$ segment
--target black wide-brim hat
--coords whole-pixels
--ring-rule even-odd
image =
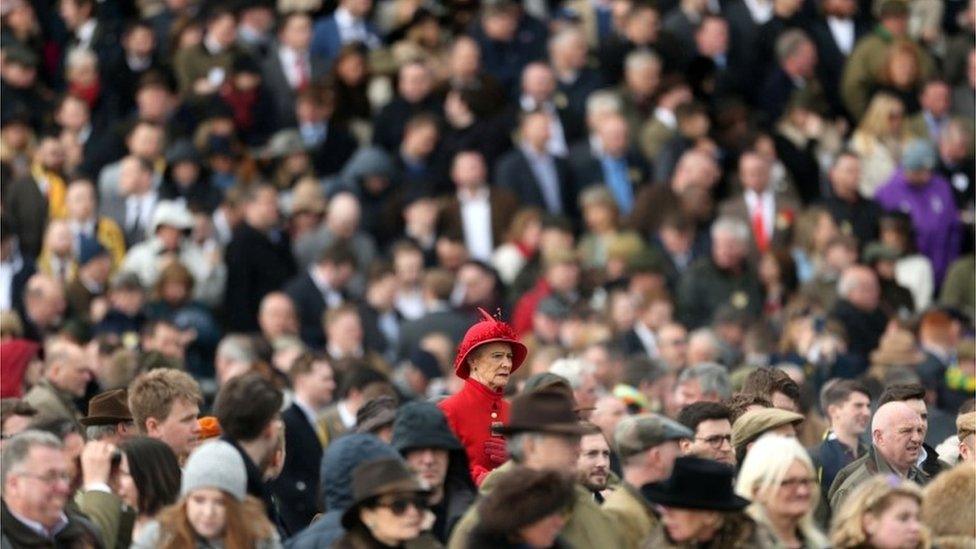
[[[750,501],[735,494],[733,488],[734,469],[730,466],[711,460],[689,456],[676,459],[671,477],[666,481],[644,485],[641,489],[642,495],[651,502],[669,507],[700,510],[721,511],[739,511],[749,505]]]
[[[352,478],[353,503],[346,509],[341,518],[341,523],[345,529],[351,529],[359,519],[359,509],[366,503],[374,498],[382,495],[408,492],[423,494],[429,494],[428,490],[419,482],[401,459],[397,458],[383,458],[362,463],[353,470]]]

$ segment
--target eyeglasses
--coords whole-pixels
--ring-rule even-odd
[[[50,485],[60,480],[69,485],[73,477],[67,472],[62,472],[52,471],[42,475],[33,473],[23,472],[14,473],[17,475],[35,479],[41,481],[42,483]]]
[[[707,437],[695,437],[695,440],[699,440],[704,442],[714,449],[722,448],[723,443],[728,443],[731,447],[732,435],[714,435]]]
[[[803,477],[801,478],[791,478],[783,479],[780,483],[780,487],[787,489],[795,489],[801,486],[808,487],[814,485],[817,481],[817,479],[813,477]]]
[[[428,506],[427,497],[421,494],[417,494],[406,496],[400,496],[390,499],[381,499],[377,502],[378,506],[389,508],[394,515],[399,516],[404,514],[409,506],[413,506],[417,510],[422,512],[426,510]]]

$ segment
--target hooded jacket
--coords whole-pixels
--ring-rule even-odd
[[[477,491],[470,476],[467,454],[461,444],[450,430],[443,412],[434,403],[415,401],[403,405],[399,410],[393,426],[392,446],[405,457],[409,451],[414,449],[433,448],[447,450],[449,456],[448,467],[444,481],[443,512],[439,513],[432,532],[440,542],[446,543],[454,527],[474,501]]]
[[[341,516],[353,502],[352,483],[352,471],[363,462],[382,458],[399,457],[395,450],[372,434],[361,433],[348,435],[338,439],[329,445],[322,459],[320,471],[320,492],[325,513],[304,530],[289,539],[286,545],[289,549],[327,549],[345,533],[341,523]]]

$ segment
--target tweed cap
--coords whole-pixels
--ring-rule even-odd
[[[757,438],[762,434],[773,429],[790,424],[796,425],[804,420],[804,415],[776,408],[762,408],[746,412],[736,420],[732,427],[732,446],[737,448],[744,444]]]
[[[959,415],[956,419],[957,434],[960,441],[970,434],[976,433],[976,411]]]
[[[677,422],[661,415],[652,413],[648,413],[626,417],[618,423],[614,433],[614,438],[619,456],[625,459],[668,441],[691,438],[695,435],[691,430]]]

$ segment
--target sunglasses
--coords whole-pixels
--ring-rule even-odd
[[[423,512],[428,508],[428,504],[427,497],[422,494],[413,494],[409,495],[405,495],[388,498],[382,498],[377,501],[377,506],[388,508],[396,516],[401,516],[407,511],[408,507],[412,506],[417,510]]]

